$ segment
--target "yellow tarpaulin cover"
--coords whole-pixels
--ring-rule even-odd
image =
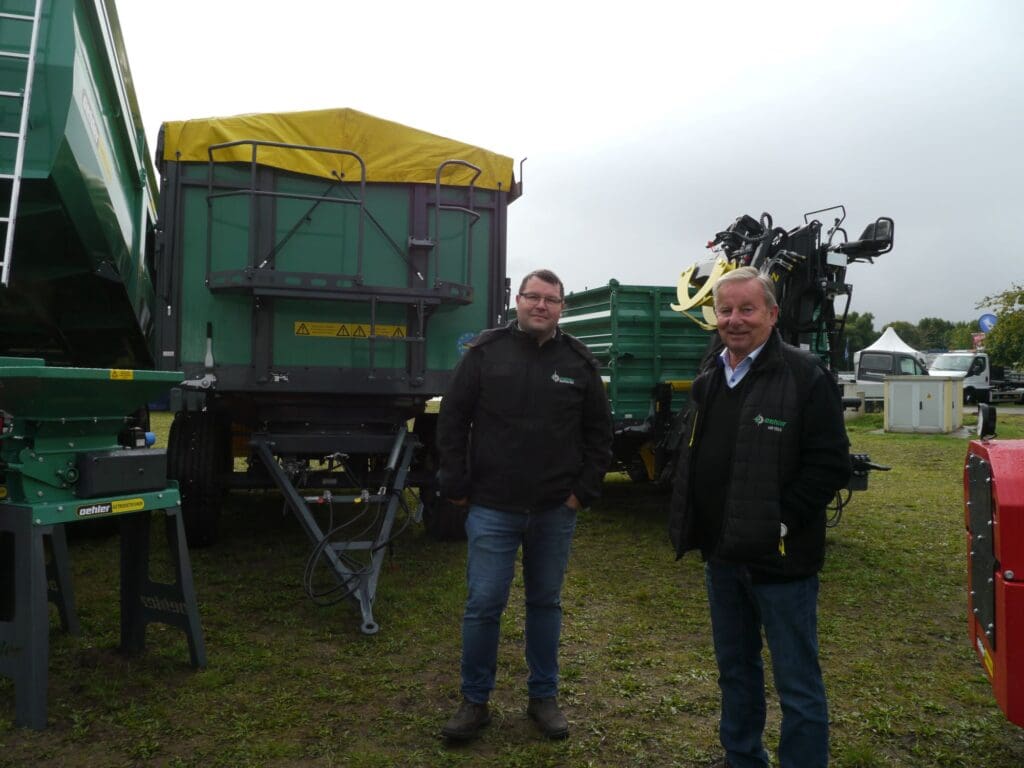
[[[434,183],[438,167],[447,160],[467,161],[482,170],[474,185],[479,188],[510,190],[513,180],[513,160],[505,156],[350,109],[332,109],[304,112],[257,114],[163,123],[163,160],[208,163],[210,145],[239,141],[263,141],[353,151],[366,163],[366,176],[368,182]],[[345,180],[358,181],[359,163],[343,155],[262,146],[258,148],[257,163],[303,174],[335,178],[335,173],[343,171]],[[252,162],[253,146],[244,144],[214,152],[214,162]],[[475,172],[460,164],[445,167],[441,180],[444,185],[468,186]]]

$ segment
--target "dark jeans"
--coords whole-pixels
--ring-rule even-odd
[[[494,688],[501,616],[506,606],[518,551],[522,545],[526,611],[526,659],[529,669],[528,692],[531,699],[556,696],[558,683],[558,651],[562,614],[560,597],[576,520],[576,511],[564,505],[538,513],[511,513],[472,505],[466,523],[468,543],[467,574],[468,594],[463,621],[462,694],[470,702],[485,703]]]
[[[826,695],[819,664],[816,619],[819,582],[817,576],[780,583],[753,583],[747,567],[708,562],[705,571],[722,702],[720,738],[732,768],[768,768],[768,756],[762,741],[766,712],[761,627],[768,641],[775,685],[783,712],[778,753],[780,768],[824,768],[828,763],[828,717]]]

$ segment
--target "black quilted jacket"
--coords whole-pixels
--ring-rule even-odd
[[[744,380],[744,393],[719,539],[713,542],[701,541],[691,498],[690,476],[696,451],[701,450],[702,409],[716,386],[725,386],[718,360],[708,359],[694,383],[687,432],[677,466],[670,513],[670,536],[678,558],[691,549],[700,549],[705,558],[745,564],[767,574],[794,578],[818,573],[824,562],[825,508],[850,477],[849,445],[843,422],[841,396],[831,376],[812,355],[783,343],[774,332]],[[788,527],[784,548],[780,548],[780,522]]]

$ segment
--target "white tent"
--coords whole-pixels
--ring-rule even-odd
[[[923,354],[906,343],[896,332],[892,326],[886,328],[880,337],[869,346],[855,353],[854,365],[856,371],[861,351],[875,351],[896,352],[913,355],[923,368],[927,369],[927,363]]]

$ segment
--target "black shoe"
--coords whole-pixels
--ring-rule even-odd
[[[446,739],[455,740],[468,740],[477,736],[480,730],[491,722],[487,703],[477,704],[464,699],[457,711],[442,728],[441,733]]]
[[[565,739],[568,734],[568,722],[559,707],[555,697],[546,698],[530,698],[527,713],[537,724],[548,739]]]

